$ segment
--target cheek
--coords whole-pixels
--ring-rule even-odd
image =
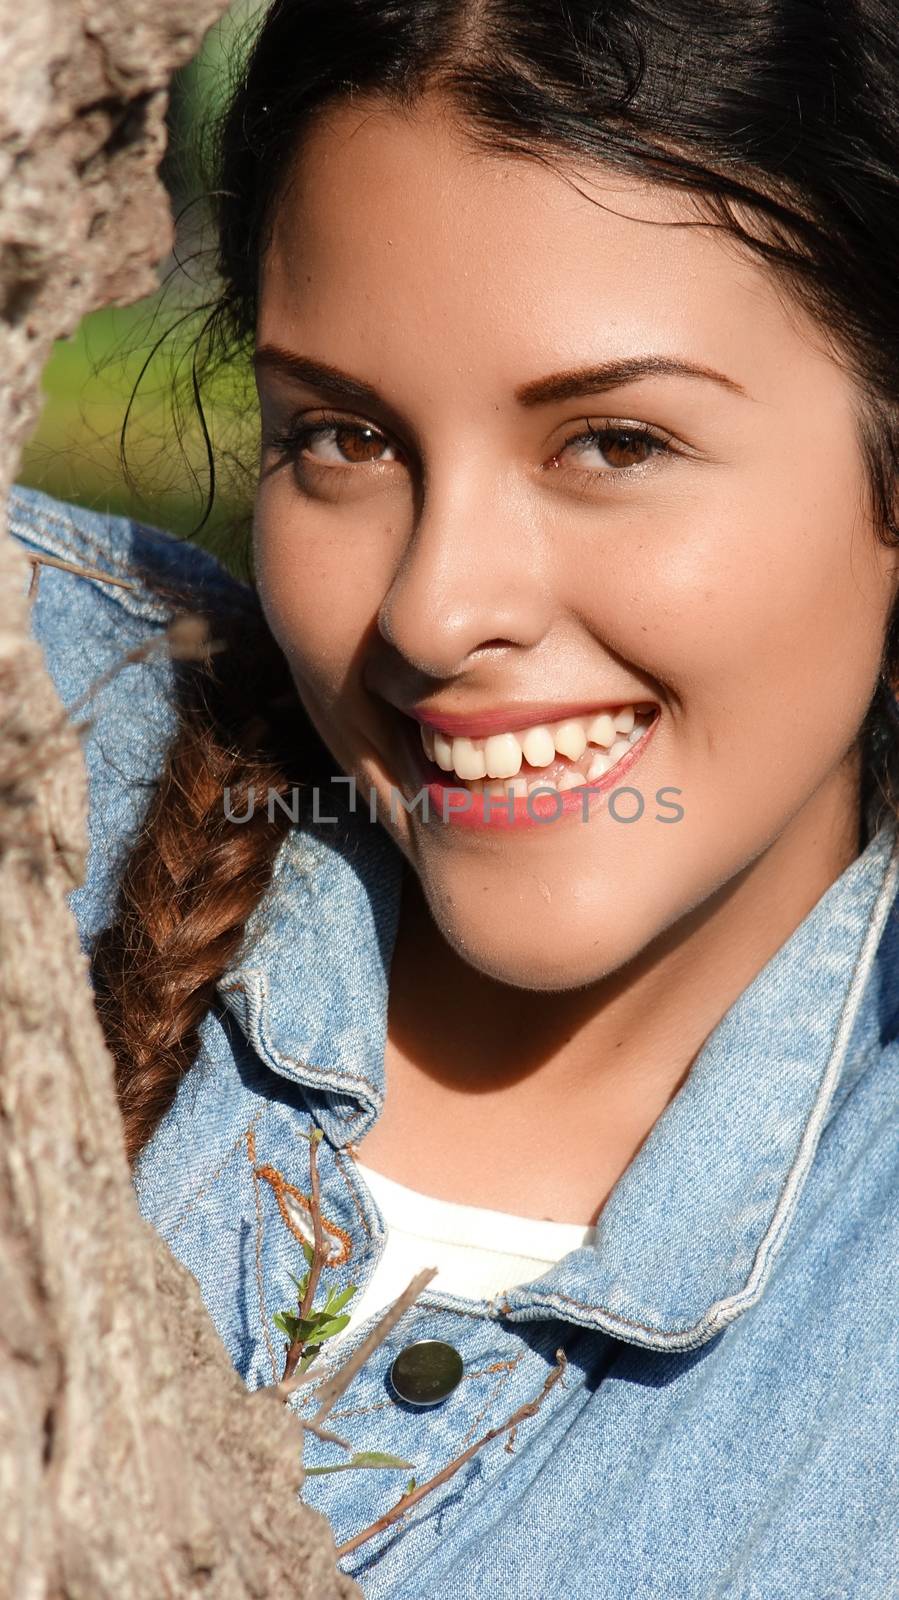
[[[369,559],[354,559],[348,547],[345,527],[341,535],[328,524],[328,518],[292,505],[281,511],[272,496],[267,503],[260,495],[254,520],[254,559],[258,592],[269,626],[288,659],[298,683],[309,686],[320,699],[333,700],[347,688],[376,618],[383,594],[377,565]]]
[[[726,873],[731,855],[751,857],[758,843],[771,837],[837,766],[856,735],[875,685],[893,592],[895,554],[880,543],[866,516],[863,479],[856,459],[838,464],[820,454],[788,486],[768,472],[707,474],[702,489],[675,497],[616,532],[614,551],[581,552],[581,605],[597,638],[661,688],[669,714],[651,765],[653,783],[678,785],[686,797],[688,820],[677,833],[678,850],[686,860],[692,840],[699,872],[717,866]]]
[[[614,556],[581,551],[580,573],[594,575],[580,593],[594,620],[593,628],[619,655],[646,671],[671,692],[674,703],[695,710],[714,703],[735,710],[772,697],[796,707],[815,702],[823,688],[855,711],[859,695],[869,693],[892,596],[894,554],[881,546],[865,516],[858,463],[849,459],[842,474],[810,461],[805,482],[796,475],[789,491],[769,473],[729,474],[657,507],[631,528],[617,529]]]

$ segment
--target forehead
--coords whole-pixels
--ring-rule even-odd
[[[306,349],[311,332],[327,334],[329,359],[337,361],[334,340],[351,360],[396,356],[398,344],[470,371],[487,368],[500,380],[519,381],[523,369],[578,360],[585,352],[615,355],[639,345],[727,365],[739,381],[784,370],[785,344],[804,344],[808,357],[824,359],[819,333],[766,269],[720,229],[709,228],[690,195],[575,157],[515,155],[475,145],[444,100],[426,96],[407,112],[380,100],[337,104],[315,120],[295,158],[277,212],[260,280],[260,342],[296,340]]]

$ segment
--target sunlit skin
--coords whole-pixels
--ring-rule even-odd
[[[873,532],[857,424],[858,390],[811,321],[758,261],[697,221],[688,197],[597,167],[516,159],[475,148],[437,97],[402,115],[383,101],[336,106],[317,123],[298,154],[262,269],[257,347],[264,444],[253,537],[259,595],[309,713],[341,771],[378,794],[378,815],[412,868],[390,975],[385,1112],[358,1148],[363,1162],[435,1196],[555,1220],[590,1222],[679,1086],[711,1028],[859,851],[857,732],[875,686],[896,580],[896,556]],[[411,707],[464,716],[529,701],[657,704],[659,722],[626,782],[644,795],[644,816],[627,826],[607,811],[527,829],[456,828],[390,807],[391,789],[415,792],[402,726]],[[717,374],[655,373],[528,405],[517,392],[555,374],[650,358]],[[271,351],[337,369],[373,392],[360,404],[300,377]],[[665,785],[681,790],[682,819],[660,823],[654,796]],[[626,424],[632,435],[583,444],[583,433]],[[283,436],[318,422],[323,432],[291,445]],[[633,439],[638,424],[662,444]]]

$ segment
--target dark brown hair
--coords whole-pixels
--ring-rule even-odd
[[[192,658],[172,661],[172,695],[179,725],[120,881],[114,921],[96,938],[90,958],[98,1014],[115,1063],[115,1078],[129,1160],[135,1158],[174,1099],[181,1077],[197,1057],[201,1019],[218,1004],[216,982],[237,953],[247,920],[270,884],[275,858],[303,790],[327,772],[327,756],[298,699],[285,658],[271,636],[258,603],[204,608],[203,597],[155,580],[146,570],[134,571],[170,604],[173,622],[185,614],[204,619],[211,647]]]
[[[859,384],[859,434],[867,460],[875,527],[884,543],[899,543],[894,506],[899,470],[899,322],[895,310],[895,264],[899,256],[899,24],[891,0],[551,0],[276,0],[263,19],[220,129],[214,184],[221,294],[204,328],[205,352],[250,353],[255,329],[259,267],[290,162],[315,114],[348,95],[381,95],[409,107],[424,90],[436,87],[452,99],[466,128],[487,150],[523,159],[596,161],[689,190],[703,207],[704,225],[724,228],[771,267],[815,316]],[[251,630],[214,625],[231,647],[182,676],[180,726],[124,876],[118,913],[93,953],[93,972],[105,1033],[114,1053],[129,1150],[134,1155],[152,1134],[198,1050],[198,1028],[250,913],[266,890],[287,818],[230,829],[223,819],[222,788],[283,787],[311,747],[284,661],[259,612]],[[899,759],[892,681],[899,667],[899,625],[894,617],[884,643],[883,672],[861,731],[864,808],[877,796],[893,806]]]

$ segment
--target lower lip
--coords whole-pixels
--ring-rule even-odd
[[[562,822],[579,816],[584,821],[588,814],[599,809],[606,795],[616,788],[637,763],[654,733],[659,721],[657,713],[638,742],[601,778],[564,791],[538,792],[519,798],[510,806],[507,799],[499,796],[490,799],[490,812],[487,811],[487,797],[459,783],[451,785],[446,782],[446,773],[427,758],[421,745],[419,725],[410,719],[408,742],[413,761],[418,770],[420,787],[427,788],[430,817],[454,827],[468,828],[517,829],[544,826],[550,821]],[[459,798],[463,793],[469,802],[464,809],[459,805]]]

